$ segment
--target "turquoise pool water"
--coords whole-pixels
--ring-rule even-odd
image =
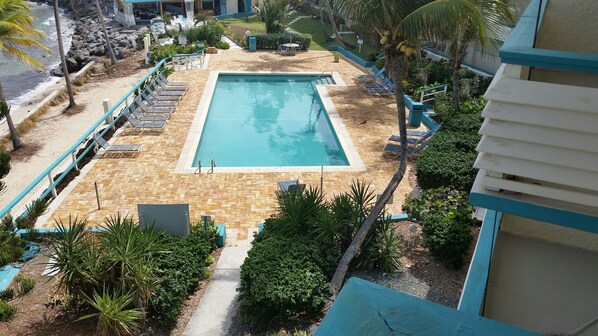
[[[217,81],[197,150],[193,162],[193,167],[198,167],[199,159],[204,167],[210,165],[210,161],[213,157],[217,167],[340,166],[348,166],[349,163],[314,85],[317,76],[293,75],[235,75],[220,74]]]

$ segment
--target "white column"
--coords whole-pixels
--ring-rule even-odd
[[[194,8],[195,4],[194,1],[185,1],[186,12],[186,16],[188,20],[193,20],[194,14]]]
[[[130,26],[134,26],[136,24],[133,11],[133,5],[131,4],[125,4],[124,13],[124,15],[126,23],[127,24]]]

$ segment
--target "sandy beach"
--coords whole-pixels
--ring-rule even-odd
[[[54,106],[49,106],[48,110],[36,124],[36,127],[20,137],[25,144],[24,153],[14,155],[11,165],[11,172],[2,180],[7,184],[7,189],[0,197],[0,208],[4,207],[35,179],[40,174],[83,135],[104,113],[102,103],[103,99],[109,99],[111,104],[115,103],[150,69],[142,69],[118,78],[93,77],[85,84],[77,88],[78,92],[75,96],[76,103],[81,106],[81,111],[75,114],[69,115],[63,113],[68,104],[68,100]],[[63,80],[61,78],[58,83],[51,86],[46,90],[34,96],[28,103],[12,112],[13,118],[16,122],[31,112],[34,106],[51,92],[63,84]],[[3,136],[7,130],[6,123],[2,123],[0,132]],[[26,199],[15,208],[16,212],[29,201]]]

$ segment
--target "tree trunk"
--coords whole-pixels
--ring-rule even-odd
[[[99,0],[95,0],[97,10],[98,18],[101,24],[104,35],[106,45],[111,62],[112,66],[116,65],[117,61],[113,51],[107,31],[105,24],[104,19],[99,2]]]
[[[460,104],[460,80],[459,76],[458,71],[460,68],[460,64],[454,60],[453,65],[453,73],[451,77],[453,86],[453,103],[455,108],[457,112],[459,112]]]
[[[62,66],[63,73],[65,81],[69,99],[69,103],[68,108],[72,108],[72,107],[76,106],[71,82],[70,77],[66,63],[61,30],[59,13],[58,0],[54,0],[54,12],[56,28],[58,38],[57,39]]]
[[[395,98],[398,110],[398,119],[400,135],[401,155],[398,169],[391,179],[370,213],[366,218],[351,244],[344,254],[333,276],[331,283],[333,291],[332,301],[335,300],[341,288],[350,264],[352,260],[361,247],[365,239],[379,215],[384,209],[388,201],[400,183],[406,171],[407,163],[407,135],[405,109],[405,104],[403,94],[403,86],[401,73],[406,61],[405,57],[402,53],[397,56],[392,48],[388,48],[385,55],[386,59],[387,68],[395,86]]]
[[[0,102],[7,104],[8,110],[5,115],[6,121],[9,129],[10,137],[12,142],[13,150],[16,150],[23,146],[23,142],[20,139],[18,135],[11,116],[10,113],[10,109],[6,101],[1,83],[0,84]]]
[[[344,40],[339,33],[330,4],[329,0],[322,0],[326,3],[328,16],[334,33],[337,39],[340,43],[343,48],[348,49],[354,49],[355,47]]]
[[[319,16],[319,20],[322,32],[324,36],[326,41],[329,42],[332,40],[326,30],[323,17],[323,9],[322,0],[318,0]]]

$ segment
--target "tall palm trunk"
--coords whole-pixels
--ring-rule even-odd
[[[323,0],[325,3],[327,7],[327,11],[330,23],[332,27],[334,33],[337,39],[340,43],[343,48],[348,49],[354,49],[355,47],[344,40],[340,34],[338,29],[336,25],[336,23],[329,0]]]
[[[323,9],[322,0],[318,0],[319,16],[319,20],[322,32],[324,36],[326,41],[330,41],[332,40],[326,30],[323,18]]]
[[[109,36],[108,35],[101,8],[99,2],[99,0],[95,0],[97,11],[98,18],[101,24],[103,33],[104,33],[104,37],[106,45],[111,62],[112,66],[116,65],[117,61],[113,50],[111,45]]]
[[[58,0],[54,0],[54,13],[56,28],[58,39],[57,38],[58,43],[60,58],[61,58],[62,68],[67,89],[69,99],[69,103],[68,108],[72,108],[72,107],[76,106],[71,82],[70,77],[66,63],[66,61],[63,44],[62,37],[61,29],[58,6]]]
[[[400,136],[401,154],[399,165],[397,170],[365,220],[339,263],[331,281],[333,292],[332,300],[335,300],[341,288],[350,264],[353,259],[361,247],[366,237],[372,228],[379,215],[384,209],[388,201],[398,186],[404,176],[407,166],[407,135],[405,109],[405,105],[403,93],[402,75],[402,71],[406,63],[406,58],[404,54],[397,55],[393,48],[386,48],[385,54],[388,70],[395,86],[395,98],[398,109],[398,120]]]
[[[460,104],[460,80],[459,71],[463,60],[466,54],[466,49],[469,41],[462,41],[462,39],[456,39],[452,41],[450,49],[452,56],[451,64],[453,72],[451,78],[453,86],[453,103],[455,108],[458,113]]]
[[[16,150],[23,146],[23,142],[20,139],[18,135],[11,116],[10,113],[10,107],[9,109],[3,90],[1,82],[0,84],[0,102],[6,105],[7,109],[4,114],[9,129],[10,137],[12,142],[13,150]]]

